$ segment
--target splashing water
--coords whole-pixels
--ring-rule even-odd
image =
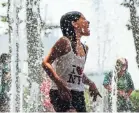
[[[13,33],[14,37],[14,38],[12,38],[12,60],[11,64],[12,66],[12,73],[11,71],[12,79],[12,86],[11,93],[12,93],[10,106],[11,108],[11,112],[14,112],[15,111],[15,107],[16,101],[15,103],[16,93],[17,93],[16,90],[16,85],[15,83],[16,79],[15,75],[16,71],[15,66],[16,68],[15,60],[17,59],[15,55],[16,51],[16,46],[15,48],[16,42],[17,41],[18,43],[18,40],[15,40],[15,36],[16,37],[17,37],[16,30],[17,30],[16,25],[17,24],[19,23],[17,22],[14,23],[14,28],[15,32]],[[116,107],[117,103],[116,105],[117,99],[117,86],[115,80],[115,76],[117,75],[113,70],[113,74],[114,76],[112,78],[112,111],[115,112],[117,111],[117,105]],[[99,98],[97,103],[95,103],[91,102],[90,105],[91,107],[93,103],[93,107],[94,105],[96,109],[93,110],[96,112],[102,111],[103,112],[102,108],[105,107],[105,103],[103,104],[100,102],[104,101],[103,98]],[[31,90],[31,95],[34,96],[34,97],[30,98],[30,104],[31,106],[33,103],[31,101],[35,101],[35,97],[39,97],[38,96],[38,92],[39,94],[38,90],[36,90],[36,87],[40,87],[37,85],[39,84],[33,84],[33,85],[30,90]],[[23,107],[23,105],[24,103],[22,99],[24,98],[23,94],[24,92],[23,88],[24,90],[23,83],[22,85],[20,80],[20,86],[21,84],[20,89],[20,112],[24,112]],[[44,42],[50,42],[50,40],[52,44],[53,40],[55,40],[54,37],[59,37],[58,36],[58,34],[55,35],[57,36],[53,36],[56,34],[52,33],[51,34],[50,36],[54,38],[52,39],[53,38],[46,39],[48,40]],[[46,106],[49,105],[49,102],[47,102],[47,99],[45,104]],[[16,11],[13,12],[15,12],[14,17],[16,17]],[[47,49],[50,44],[47,43]],[[97,11],[102,7],[96,7],[98,8]],[[100,20],[98,20],[98,23],[102,23],[101,22]],[[101,92],[103,92],[104,91],[100,91],[101,94],[105,94]],[[99,30],[97,35],[99,35],[100,31]],[[101,28],[101,26],[97,26],[99,27],[97,29]],[[113,35],[114,35],[113,31],[112,33],[109,33]],[[114,17],[113,14],[111,17],[115,18]],[[109,18],[109,22],[113,22],[110,20]],[[35,105],[36,109],[38,105]],[[91,100],[92,100],[92,98],[88,99]],[[99,2],[101,0],[97,1]],[[93,5],[96,6],[96,5],[97,4]],[[20,39],[22,37],[21,35]],[[94,78],[91,79],[94,80]],[[101,88],[104,89],[104,87]],[[24,1],[26,0],[21,0]],[[48,32],[50,31],[49,29]],[[60,32],[55,32],[58,33]],[[14,0],[16,1],[18,0]],[[100,16],[99,14],[98,16]],[[37,86],[35,87],[33,86]],[[102,3],[101,4],[102,6]],[[16,21],[16,18],[15,19]],[[107,33],[108,35],[108,32]],[[100,41],[99,42],[100,44]]]
[[[117,77],[117,73],[114,71],[113,70],[112,83],[112,91],[111,95],[112,103],[112,112],[117,112],[117,79],[116,81]]]

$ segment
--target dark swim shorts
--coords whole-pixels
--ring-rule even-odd
[[[69,101],[63,100],[61,99],[59,94],[58,90],[55,90],[51,89],[50,92],[50,99],[54,109],[56,112],[65,112],[70,109],[71,104],[70,103]],[[75,108],[77,112],[86,112],[85,100],[84,96],[84,92],[74,91],[73,90],[71,91],[72,97],[72,102],[71,102],[73,107]]]

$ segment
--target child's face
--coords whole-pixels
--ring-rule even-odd
[[[121,61],[117,61],[116,64],[115,68],[119,74],[119,72],[121,72],[125,71],[127,68],[126,63]]]
[[[10,57],[9,56],[5,56],[3,57],[2,58],[2,63],[8,63],[10,61]]]
[[[89,36],[90,35],[89,24],[90,22],[87,20],[86,19],[82,14],[80,18],[78,18],[80,19],[75,22],[73,22],[74,29],[79,32],[82,36]]]

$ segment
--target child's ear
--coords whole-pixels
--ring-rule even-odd
[[[77,23],[73,21],[72,20],[72,24],[76,29],[78,27]]]

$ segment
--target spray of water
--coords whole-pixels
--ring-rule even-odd
[[[112,112],[117,112],[117,79],[116,81],[117,77],[117,74],[115,70],[113,71],[112,82],[112,91],[111,95],[112,103]]]

